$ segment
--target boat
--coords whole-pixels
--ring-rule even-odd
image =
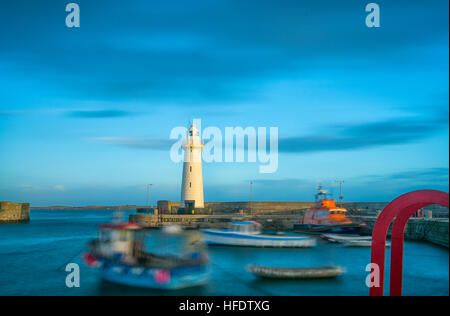
[[[103,279],[110,282],[129,286],[169,290],[201,285],[207,283],[209,274],[208,259],[203,253],[197,252],[191,253],[185,256],[161,255],[145,251],[145,239],[146,231],[139,225],[132,223],[106,224],[99,227],[99,238],[92,240],[89,244],[90,252],[83,256],[88,266],[98,268]]]
[[[261,278],[278,279],[311,279],[332,278],[336,277],[345,273],[344,269],[340,267],[327,267],[305,268],[279,268],[262,266],[254,265],[248,265],[246,270]]]
[[[346,236],[348,235],[343,236],[336,234],[324,234],[320,236],[323,239],[333,243],[339,243],[343,244],[347,247],[371,247],[372,245],[372,236]],[[386,247],[390,247],[390,243],[386,241]]]
[[[332,243],[342,243],[356,241],[370,241],[371,243],[372,237],[370,236],[360,236],[332,234],[324,234],[319,237]]]
[[[203,236],[204,242],[208,245],[246,246],[249,247],[278,247],[295,248],[312,247],[316,245],[316,240],[307,236],[284,236],[264,234],[262,232],[262,227],[260,223],[253,221],[245,221],[243,222],[231,222],[229,225],[229,229],[207,229],[203,230]]]
[[[315,205],[305,212],[303,217],[298,224],[294,224],[293,228],[295,232],[301,233],[318,234],[330,233],[337,234],[347,234],[358,235],[362,229],[366,226],[364,223],[355,223],[346,216],[347,212],[345,208],[336,206],[335,200],[328,197],[327,191],[322,189],[321,185],[319,185],[317,194],[315,196]]]
[[[183,232],[183,228],[180,225],[176,224],[170,224],[162,227],[162,231],[164,234],[171,235],[178,235],[182,233]]]
[[[356,240],[352,241],[348,241],[344,242],[344,246],[349,247],[366,247],[370,248],[372,245],[372,241],[370,240]],[[390,242],[386,242],[386,247],[390,247]]]

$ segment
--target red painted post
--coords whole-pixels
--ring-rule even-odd
[[[449,208],[449,195],[445,192],[433,190],[421,190],[407,193],[395,199],[386,206],[379,216],[374,227],[372,237],[372,250],[371,263],[376,263],[379,267],[380,287],[370,287],[370,296],[382,296],[384,287],[385,248],[388,229],[392,221],[396,218],[393,227],[391,239],[392,246],[391,253],[391,276],[390,289],[391,295],[401,295],[402,291],[403,248],[403,235],[407,220],[420,208],[433,204],[438,204]]]
[[[391,238],[391,263],[390,296],[402,296],[402,283],[403,261],[404,230],[405,230],[407,222],[409,219],[418,209],[423,203],[406,207],[396,218],[392,229]]]
[[[371,259],[371,263],[377,264],[379,268],[379,287],[370,287],[370,296],[383,296],[384,280],[384,265],[385,259],[386,239],[389,226],[395,216],[392,208],[389,208],[392,202],[391,202],[383,210],[378,217],[373,230],[372,238]]]

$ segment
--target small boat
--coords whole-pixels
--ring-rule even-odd
[[[372,238],[371,236],[351,236],[347,235],[331,234],[324,234],[319,237],[332,243],[342,243],[356,241],[367,241],[371,242]]]
[[[245,246],[250,247],[280,247],[293,248],[312,247],[316,245],[316,240],[306,236],[283,236],[264,234],[262,232],[262,227],[260,223],[252,221],[245,222],[232,222],[229,229],[207,229],[203,230],[203,238],[205,243],[209,245]]]
[[[186,256],[162,255],[146,252],[144,242],[145,232],[141,226],[133,223],[124,224],[109,224],[100,226],[100,237],[89,243],[90,253],[83,255],[88,266],[99,268],[103,280],[124,285],[156,289],[176,289],[206,284],[209,275],[208,258],[202,253],[192,253]]]
[[[254,265],[248,265],[246,270],[261,278],[280,279],[311,279],[332,278],[336,277],[345,273],[344,269],[340,267],[328,267],[306,268],[281,268],[269,267]]]
[[[166,225],[162,227],[162,231],[164,234],[171,235],[177,235],[181,234],[183,230],[181,226],[177,224],[169,224],[171,225]]]
[[[369,249],[372,245],[372,241],[370,240],[356,240],[352,241],[348,241],[344,242],[344,245],[347,247],[369,247]],[[388,242],[386,242],[386,247],[390,247],[390,243]]]
[[[294,231],[299,233],[320,234],[328,233],[341,234],[358,234],[366,225],[363,223],[355,223],[346,216],[347,210],[341,207],[337,207],[334,199],[328,198],[327,191],[322,189],[321,184],[318,187],[318,193],[315,195],[316,201],[315,205],[306,211],[301,221],[293,226]]]

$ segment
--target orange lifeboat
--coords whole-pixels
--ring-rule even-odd
[[[327,190],[323,190],[320,185],[318,188],[318,193],[315,195],[316,199],[316,204],[308,210],[305,213],[299,224],[294,224],[294,229],[296,232],[307,233],[323,233],[346,234],[359,234],[361,228],[365,227],[365,224],[354,223],[351,219],[347,217],[347,210],[342,207],[337,207],[334,199],[328,198]]]

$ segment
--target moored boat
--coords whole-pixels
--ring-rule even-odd
[[[250,247],[274,247],[297,248],[312,247],[316,245],[316,240],[306,236],[284,236],[263,234],[261,224],[253,221],[246,222],[232,222],[229,229],[207,229],[203,230],[203,238],[205,243],[209,245],[245,246]]]
[[[84,256],[86,262],[89,266],[98,268],[103,279],[107,281],[124,285],[157,289],[176,289],[200,285],[207,282],[209,273],[208,264],[208,259],[203,253],[192,253],[187,256],[159,255],[145,251],[144,237],[145,231],[138,225],[131,223],[124,224],[110,224],[100,226],[100,237],[89,243],[90,252]]]
[[[183,228],[179,225],[175,224],[169,224],[171,225],[166,225],[162,227],[162,231],[164,234],[171,235],[179,235],[183,232]]]
[[[327,267],[305,268],[282,268],[270,267],[254,265],[248,265],[246,270],[261,278],[280,279],[310,279],[331,278],[336,277],[345,273],[344,269],[340,267]]]
[[[372,238],[371,236],[352,236],[348,235],[330,234],[324,234],[319,237],[332,243],[342,243],[356,241],[367,241],[371,242]]]
[[[344,242],[344,245],[347,247],[365,247],[370,248],[372,245],[372,241],[370,240],[352,240]],[[386,247],[390,247],[390,242],[386,242]]]
[[[338,243],[343,244],[347,247],[371,247],[372,245],[372,236],[343,236],[336,234],[322,234],[321,238],[328,241],[329,242],[334,243]],[[386,247],[390,247],[390,243],[386,241]]]
[[[337,207],[334,199],[328,198],[327,190],[322,190],[321,186],[319,185],[317,194],[315,195],[316,201],[315,205],[305,212],[303,217],[298,224],[294,224],[293,228],[295,232],[301,233],[318,234],[332,233],[335,234],[359,234],[362,228],[366,226],[364,223],[355,223],[346,216],[347,210],[342,207]]]

